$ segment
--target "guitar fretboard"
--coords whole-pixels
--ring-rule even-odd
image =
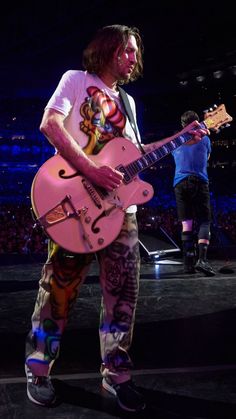
[[[186,133],[181,135],[174,138],[168,143],[159,147],[152,151],[145,154],[139,158],[125,166],[120,165],[115,168],[120,171],[124,176],[123,180],[126,184],[132,181],[135,176],[153,165],[160,160],[182,145],[187,142],[192,138],[192,134]],[[201,123],[201,128],[206,128],[205,124]]]

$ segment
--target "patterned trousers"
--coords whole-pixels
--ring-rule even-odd
[[[119,383],[129,379],[132,363],[128,353],[132,339],[139,286],[140,260],[137,222],[136,215],[126,213],[120,233],[114,242],[96,254],[100,272],[100,282],[102,294],[99,331],[101,356],[101,372],[103,376],[109,376],[112,381]],[[68,320],[69,315],[88,272],[93,258],[93,254],[76,254],[67,252],[50,241],[49,246],[48,259],[42,270],[42,276],[39,283],[39,289],[32,318],[32,329],[28,335],[26,343],[26,361],[33,374],[39,376],[46,376],[50,374],[51,367],[59,355],[60,343],[62,335]]]

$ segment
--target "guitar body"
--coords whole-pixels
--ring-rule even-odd
[[[154,191],[151,185],[136,176],[128,183],[123,183],[113,192],[106,193],[93,185],[60,155],[55,155],[44,163],[37,172],[33,181],[31,191],[31,198],[33,210],[49,237],[61,247],[75,253],[89,253],[99,251],[115,240],[121,229],[124,219],[126,209],[133,204],[143,204],[150,200],[153,196]],[[120,165],[127,165],[142,156],[137,147],[130,141],[124,138],[115,138],[106,145],[97,156],[89,156],[98,166],[108,165],[114,168]]]

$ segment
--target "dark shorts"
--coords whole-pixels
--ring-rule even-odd
[[[176,185],[174,189],[176,201],[177,211],[179,221],[189,220],[196,219],[201,222],[211,221],[211,212],[210,201],[209,184],[205,182],[196,176],[189,176],[183,180]]]

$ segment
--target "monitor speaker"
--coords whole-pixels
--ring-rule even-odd
[[[144,253],[149,256],[155,255],[164,256],[171,253],[180,252],[181,250],[180,248],[162,227],[159,227],[159,229],[153,232],[149,231],[145,231],[139,232],[140,251]]]

